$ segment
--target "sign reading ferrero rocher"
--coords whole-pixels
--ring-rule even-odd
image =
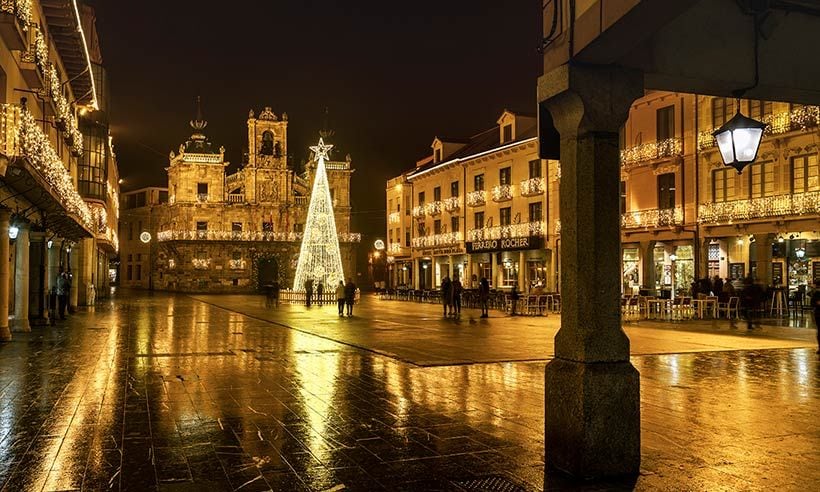
[[[539,236],[528,236],[524,237],[520,237],[482,240],[470,242],[466,242],[466,249],[468,253],[526,250],[533,249],[539,249],[543,247],[544,243],[543,237]]]

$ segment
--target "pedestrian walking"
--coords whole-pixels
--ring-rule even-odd
[[[305,297],[306,307],[310,307],[313,293],[313,279],[307,279],[304,284],[305,292]]]
[[[319,281],[319,282],[316,289],[317,299],[317,304],[321,306],[323,304],[323,300],[324,286],[322,281]]]
[[[461,283],[457,276],[454,276],[451,285],[451,310],[455,316],[459,316],[461,309],[461,296],[463,288]]]
[[[279,305],[280,285],[278,281],[274,281],[272,285],[271,292],[273,305],[274,303],[277,308]]]
[[[347,316],[352,317],[353,315],[353,306],[355,299],[356,291],[357,287],[350,277],[346,282],[344,291]]]
[[[446,318],[451,310],[450,305],[451,301],[452,289],[452,284],[448,276],[446,276],[442,279],[441,286],[441,296],[444,314]]]
[[[70,284],[66,273],[61,267],[56,280],[56,285],[58,304],[58,312],[61,320],[65,320],[68,300],[68,295],[70,291]]]
[[[511,303],[511,316],[516,316],[517,306],[518,301],[520,296],[517,284],[513,284],[510,295]]]
[[[345,298],[345,285],[344,281],[340,280],[336,288],[335,293],[338,310],[338,316],[344,316]]]
[[[817,332],[818,347],[817,354],[820,354],[820,279],[815,280],[814,292],[811,297],[811,305],[813,309],[815,324],[815,328]]]
[[[481,318],[488,318],[488,308],[489,300],[490,288],[488,280],[484,277],[482,277],[479,284],[479,299],[481,307]]]

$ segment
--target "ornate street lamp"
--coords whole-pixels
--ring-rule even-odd
[[[740,111],[740,99],[737,103],[738,110],[735,116],[713,133],[718,145],[722,159],[725,165],[735,168],[740,175],[745,167],[755,161],[766,124],[743,115]]]

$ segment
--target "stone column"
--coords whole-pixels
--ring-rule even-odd
[[[641,256],[642,272],[641,285],[643,289],[649,289],[650,292],[654,291],[656,283],[654,259],[654,250],[656,241],[653,240],[649,241],[644,241],[640,242]]]
[[[84,306],[88,305],[90,291],[89,286],[96,270],[96,253],[95,240],[92,238],[85,238],[80,241],[72,251],[72,256],[76,256],[76,270],[74,273],[74,283],[71,288],[73,292],[75,283],[77,287],[77,295],[76,302],[71,305],[77,305]],[[74,268],[74,263],[72,263],[72,271]]]
[[[756,275],[759,282],[766,286],[772,285],[772,254],[773,234],[755,234],[755,250]]]
[[[29,224],[22,224],[18,226],[18,234],[15,243],[16,250],[15,257],[15,301],[14,318],[10,327],[16,331],[30,332],[29,312],[30,247]]]
[[[420,259],[415,259],[412,263],[412,269],[413,267],[412,276],[412,280],[413,288],[416,290],[420,289],[420,277],[421,263]]]
[[[9,224],[10,212],[4,209],[0,209],[0,341],[9,341],[12,337],[9,327],[9,302],[10,262],[9,258],[10,248],[8,232]]]
[[[79,244],[75,244],[71,249],[68,255],[68,263],[72,275],[71,280],[71,285],[68,302],[68,307],[72,312],[76,311],[78,305],[79,293],[79,277],[78,273],[79,267],[79,259],[80,253],[79,248]]]
[[[704,237],[700,242],[698,267],[696,273],[695,281],[709,276],[709,249],[711,241],[709,238]]]
[[[526,259],[524,250],[519,252],[518,277],[518,288],[521,293],[526,293],[528,290],[528,284],[526,276]]]
[[[489,252],[490,260],[490,277],[492,277],[487,280],[490,282],[492,288],[496,289],[499,287],[497,282],[496,267],[496,252]]]
[[[639,473],[640,464],[640,420],[639,375],[630,362],[630,342],[621,327],[620,298],[621,293],[619,191],[617,184],[620,180],[619,129],[626,120],[632,102],[643,95],[643,74],[613,67],[579,66],[564,65],[539,78],[539,100],[545,104],[560,135],[560,156],[562,171],[560,191],[560,218],[562,226],[561,272],[562,294],[561,326],[555,338],[555,357],[546,367],[545,437],[547,469],[556,469],[584,479]]]

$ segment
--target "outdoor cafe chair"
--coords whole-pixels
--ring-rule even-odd
[[[723,313],[727,313],[726,314],[727,319],[731,319],[734,317],[735,319],[739,318],[739,305],[740,297],[730,297],[728,302],[722,303],[718,303],[717,311],[719,316]]]

